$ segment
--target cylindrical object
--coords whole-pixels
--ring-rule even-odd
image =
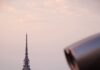
[[[94,35],[80,41],[64,49],[64,52],[68,63],[71,69],[72,70],[100,70],[100,33],[95,35]]]

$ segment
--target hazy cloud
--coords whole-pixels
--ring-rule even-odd
[[[78,7],[85,8],[91,12],[98,13],[100,12],[100,0],[68,0],[73,6]]]
[[[36,70],[42,70],[40,69],[47,70],[56,70],[54,69],[61,70],[65,70],[69,69],[66,63],[66,61],[64,57],[63,48],[85,37],[95,33],[100,32],[100,23],[99,2],[100,4],[99,0],[1,0],[0,11],[0,59],[1,57],[0,64],[0,69],[3,70],[21,70],[23,65],[24,54],[25,40],[25,34],[27,31],[29,39],[28,38],[29,53],[30,51],[29,56],[31,64],[31,69]]]

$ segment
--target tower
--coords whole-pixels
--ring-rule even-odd
[[[28,46],[27,39],[28,41],[27,35],[26,33],[26,45],[25,52],[25,56],[23,68],[22,70],[32,70],[30,68],[28,55]]]

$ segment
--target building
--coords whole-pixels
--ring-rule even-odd
[[[27,39],[28,41],[27,37],[27,33],[26,35],[26,45],[25,52],[25,56],[23,68],[22,70],[32,70],[30,68],[28,55],[28,46]]]

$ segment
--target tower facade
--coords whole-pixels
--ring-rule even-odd
[[[23,68],[22,70],[32,70],[30,68],[28,55],[28,45],[27,40],[28,42],[27,33],[26,36],[26,45],[25,52],[25,56]]]

